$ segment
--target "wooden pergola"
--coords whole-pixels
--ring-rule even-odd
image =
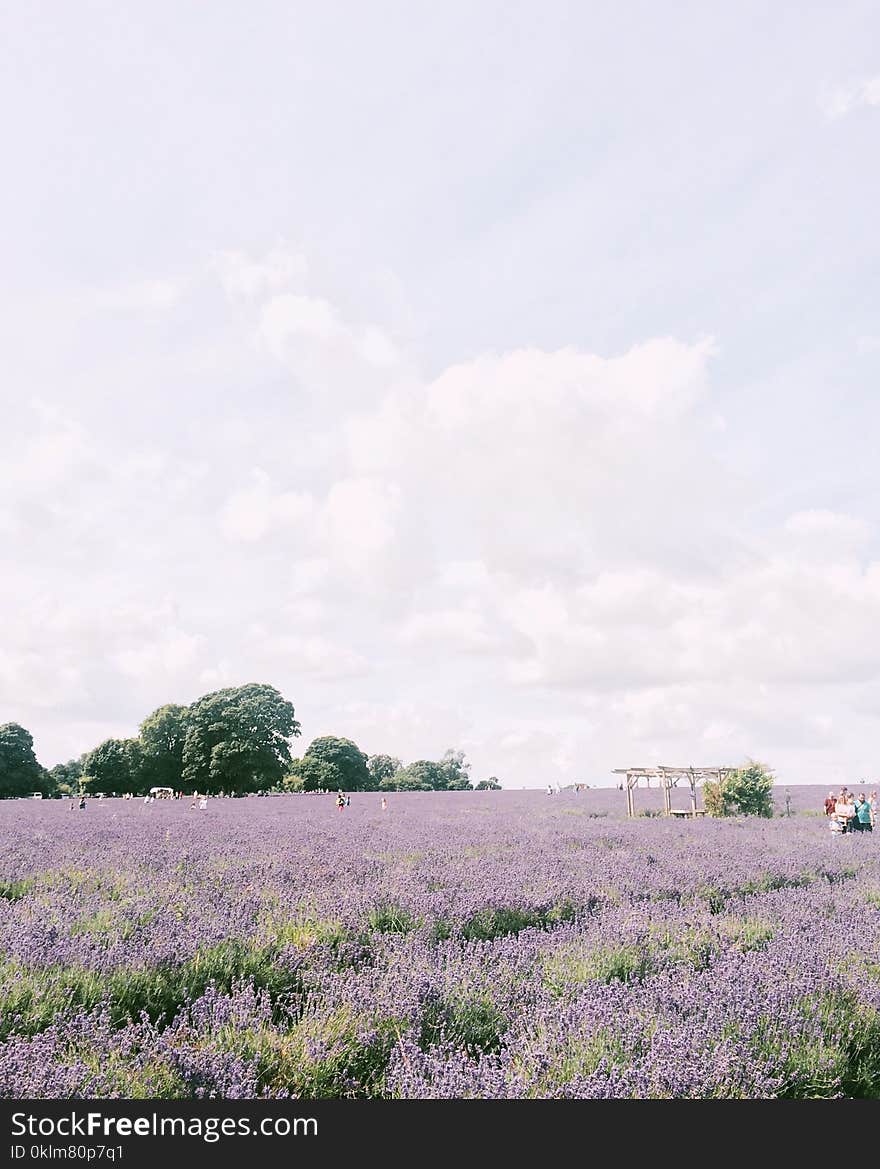
[[[696,816],[697,811],[696,788],[706,780],[717,781],[736,770],[732,767],[683,767],[658,766],[649,768],[639,767],[613,769],[613,774],[624,775],[627,801],[627,817],[635,817],[634,792],[643,778],[649,787],[651,779],[658,779],[663,792],[664,815],[672,815],[671,790],[682,780],[687,781],[691,795],[691,815]]]

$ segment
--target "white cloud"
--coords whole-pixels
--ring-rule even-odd
[[[786,531],[797,536],[805,537],[816,543],[827,554],[829,546],[834,547],[840,545],[857,547],[863,544],[870,538],[872,529],[868,524],[859,518],[825,509],[817,509],[798,512],[788,518],[785,523]]]
[[[202,639],[175,628],[163,630],[158,638],[147,643],[140,641],[117,650],[111,658],[123,675],[139,679],[155,680],[157,676],[179,674],[189,668],[197,659]]]
[[[350,569],[374,572],[380,565],[381,558],[390,551],[395,541],[397,517],[402,505],[400,490],[394,482],[386,483],[377,478],[358,477],[336,481],[330,489],[322,508],[320,521],[322,538],[329,554]]]
[[[263,306],[260,326],[261,334],[269,349],[277,359],[283,360],[290,345],[299,337],[310,337],[326,343],[347,338],[347,333],[339,320],[335,309],[324,299],[300,295],[284,294],[272,298]]]
[[[231,250],[218,253],[214,258],[213,266],[228,297],[252,301],[284,289],[303,289],[309,269],[306,257],[288,245],[280,242],[260,259],[255,259],[243,251]]]
[[[290,575],[290,589],[292,594],[297,595],[308,594],[320,588],[327,579],[331,566],[327,559],[317,558],[305,558],[295,562]]]
[[[15,441],[15,431],[7,431],[10,442],[0,463],[0,497],[16,501],[35,489],[44,494],[47,487],[56,487],[75,474],[87,470],[96,460],[95,450],[83,426],[57,409],[39,401],[32,404],[32,419],[35,415],[36,426],[31,421],[24,441]]]
[[[367,754],[386,753],[395,755],[406,762],[419,758],[438,758],[448,748],[458,746],[469,736],[472,720],[468,711],[454,701],[456,696],[437,692],[416,698],[405,696],[406,688],[402,683],[396,690],[391,690],[379,701],[360,698],[349,698],[325,713],[313,723],[315,736],[332,732],[352,738]]]
[[[735,487],[730,477],[719,482],[710,504],[694,497],[693,483],[715,472],[699,442],[711,344],[661,340],[635,347],[620,357],[607,359],[569,349],[550,353],[527,350],[460,363],[425,386],[411,385],[385,396],[372,414],[364,414],[347,428],[352,459],[374,475],[405,484],[406,509],[400,521],[414,565],[434,575],[446,561],[481,560],[495,573],[567,574],[588,571],[604,558],[638,548],[638,555],[679,557],[685,524],[691,548],[704,539],[707,554],[724,536],[718,505]]]
[[[861,107],[873,107],[880,106],[880,77],[875,77],[844,85],[824,85],[820,91],[819,106],[827,120],[835,120]]]
[[[289,635],[273,639],[270,652],[277,670],[283,669],[293,676],[302,675],[326,680],[356,678],[368,673],[371,665],[358,651],[333,639],[318,635],[297,636]]]
[[[35,643],[0,648],[0,700],[8,711],[20,705],[47,712],[67,702],[73,693],[82,689],[84,672],[66,651],[49,656],[39,650]]]
[[[402,357],[390,337],[376,325],[354,325],[344,321],[335,306],[322,297],[284,293],[265,300],[260,312],[258,335],[266,350],[311,388],[343,388],[348,383],[353,396],[357,396],[358,384],[366,378],[370,387],[401,364]]]
[[[521,683],[540,683],[607,691],[732,679],[742,686],[756,687],[765,682],[830,684],[847,678],[868,679],[880,672],[864,630],[880,619],[880,564],[864,571],[857,566],[799,564],[781,560],[736,571],[710,583],[683,583],[670,576],[655,578],[644,606],[632,606],[638,591],[623,588],[617,605],[601,583],[571,590],[559,585],[513,593],[506,602],[506,612],[514,628],[533,644],[533,655],[515,666],[513,676]]]
[[[486,595],[492,588],[492,576],[486,564],[480,560],[463,561],[457,560],[449,560],[442,565],[438,574],[437,583],[440,588],[456,591],[463,591],[471,594]]]
[[[294,531],[313,514],[314,501],[308,492],[274,491],[268,474],[256,468],[251,474],[252,484],[233,492],[224,505],[219,518],[221,530],[228,540],[242,542],[256,542],[270,535],[275,536],[285,531]]]
[[[175,307],[182,299],[186,291],[186,281],[182,279],[152,278],[100,289],[81,294],[79,298],[80,304],[102,312],[132,312],[169,310]]]
[[[501,648],[504,644],[490,629],[484,615],[474,610],[466,609],[451,609],[417,613],[405,620],[399,629],[399,637],[404,644],[436,644],[448,650],[469,653],[478,653]]]
[[[505,418],[508,431],[528,437],[536,429],[552,442],[561,443],[565,438],[553,429],[562,418],[574,421],[581,432],[596,419],[623,430],[647,418],[678,417],[695,404],[705,392],[707,359],[717,351],[711,338],[690,346],[673,339],[660,339],[634,347],[621,357],[606,359],[570,348],[548,353],[536,349],[519,350],[500,356],[487,356],[447,369],[428,389],[426,406],[429,422],[441,431],[455,430],[464,426],[497,423]]]
[[[380,329],[375,326],[369,325],[360,329],[356,334],[357,344],[361,354],[368,365],[380,368],[392,369],[402,361],[401,354],[389,337]]]

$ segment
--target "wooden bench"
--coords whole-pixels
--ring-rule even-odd
[[[681,818],[692,818],[704,816],[707,814],[705,809],[699,809],[695,810],[687,809],[670,809],[670,816]]]

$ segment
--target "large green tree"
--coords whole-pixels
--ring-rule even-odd
[[[50,794],[52,785],[47,773],[37,760],[33,748],[33,737],[25,728],[15,723],[0,724],[0,797],[26,796],[36,792],[46,795]]]
[[[335,769],[327,763],[313,758],[306,760],[299,758],[295,758],[282,782],[283,789],[289,791],[311,791],[332,790],[337,776]]]
[[[182,787],[183,755],[187,724],[188,708],[177,704],[166,704],[156,710],[143,721],[139,729],[139,738],[143,753],[144,778],[148,786],[163,786],[178,790]]]
[[[143,771],[143,756],[140,742],[136,739],[107,739],[83,758],[82,786],[88,791],[96,793],[137,793],[144,787]]]
[[[374,788],[378,788],[383,781],[392,777],[402,768],[401,760],[386,754],[376,754],[368,757],[367,768],[370,774]]]
[[[471,765],[465,761],[464,751],[448,749],[438,763],[441,770],[441,782],[436,786],[450,790],[473,790],[468,774]]]
[[[417,760],[389,775],[384,776],[380,783],[381,790],[473,790],[468,775],[470,765],[466,763],[463,751],[450,750],[446,751],[440,760]]]
[[[235,688],[229,688],[203,696],[188,708],[182,756],[182,787],[208,793],[261,791],[278,786],[291,767],[290,739],[301,732],[293,706],[271,685],[254,683]]]
[[[57,764],[49,770],[49,777],[55,789],[63,795],[72,794],[80,790],[81,778],[83,773],[82,758]]]
[[[437,764],[430,761],[418,760],[399,770],[390,776],[386,776],[380,783],[380,791],[430,791],[435,789],[433,781],[436,777]]]
[[[381,788],[389,790],[436,790],[441,787],[445,787],[446,776],[439,762],[427,760],[416,760],[398,771],[392,776],[382,781]]]
[[[317,790],[322,789],[351,791],[372,790],[375,786],[367,765],[367,756],[349,739],[332,736],[323,736],[314,740],[304,754],[300,767],[303,790]]]

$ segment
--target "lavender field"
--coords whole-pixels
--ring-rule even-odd
[[[831,836],[820,814],[822,790],[792,788],[792,817],[745,821],[670,821],[652,815],[623,820],[623,795],[613,790],[549,796],[540,791],[392,794],[383,812],[378,794],[356,794],[345,811],[318,795],[211,801],[206,812],[181,802],[92,801],[83,813],[58,800],[0,802],[0,1094],[7,1097],[388,1097],[392,1098],[823,1097],[880,1096],[880,835]],[[659,792],[639,792],[639,809],[659,808]]]

